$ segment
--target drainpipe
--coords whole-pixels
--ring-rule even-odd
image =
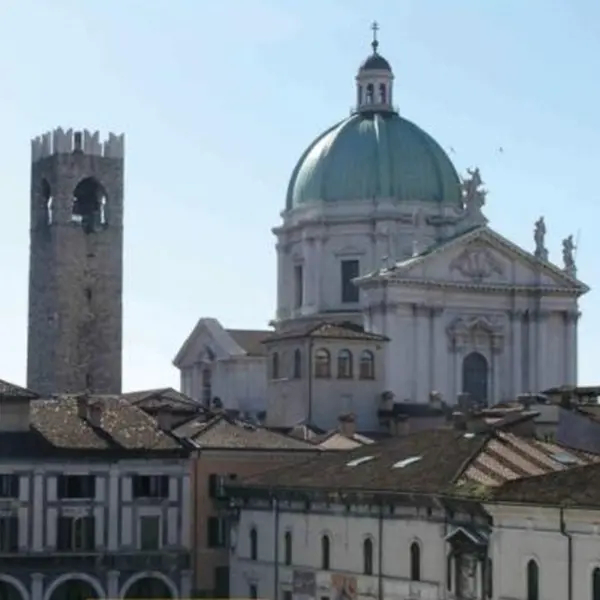
[[[308,385],[308,415],[307,420],[309,424],[312,424],[312,412],[313,390],[313,340],[310,336],[308,347],[308,363],[307,367]]]
[[[573,544],[572,535],[567,532],[564,517],[564,508],[560,507],[560,533],[567,538],[567,564],[568,568],[567,581],[568,589],[567,600],[572,600],[573,596]]]
[[[279,538],[280,540],[279,531],[279,507],[278,498],[273,498],[274,506],[274,566],[275,564],[274,573],[274,594],[273,596],[274,600],[278,600],[279,596]]]
[[[383,589],[383,521],[384,523],[383,514],[383,502],[380,501],[379,505],[378,526],[378,549],[377,553],[378,565],[378,600],[384,600]]]

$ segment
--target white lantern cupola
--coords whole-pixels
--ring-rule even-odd
[[[393,73],[390,65],[386,59],[378,53],[379,43],[377,37],[378,25],[375,21],[372,25],[373,39],[371,44],[373,52],[361,65],[356,77],[357,93],[357,112],[394,112],[393,103]]]

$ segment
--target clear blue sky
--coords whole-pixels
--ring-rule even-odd
[[[594,288],[600,287],[600,270],[595,233],[599,224],[600,128],[600,3],[593,0],[370,0],[217,0],[3,0],[0,4],[0,166],[2,230],[0,237],[0,270],[3,282],[0,298],[0,377],[19,383],[25,382],[28,249],[29,138],[58,125],[126,132],[125,346],[124,375],[126,389],[178,384],[172,358],[199,316],[214,316],[230,327],[262,328],[274,313],[276,277],[272,226],[277,225],[290,172],[303,149],[321,130],[347,114],[353,102],[356,67],[369,51],[371,20],[380,21],[380,51],[391,61],[396,74],[395,99],[403,115],[419,124],[447,148],[454,147],[456,168],[478,165],[490,192],[486,211],[495,229],[531,250],[533,221],[545,214],[551,258],[560,262],[560,239],[580,230],[579,276]],[[584,314],[580,329],[580,380],[597,384],[595,341],[600,335],[596,290],[581,303]]]

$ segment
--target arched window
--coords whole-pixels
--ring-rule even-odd
[[[366,88],[366,104],[373,104],[374,102],[374,88],[373,84],[368,84]]]
[[[250,547],[250,559],[256,561],[254,560],[258,560],[258,536],[256,528],[252,527],[250,531],[249,537]]]
[[[284,537],[284,564],[288,566],[292,564],[292,535],[291,531],[286,531]]]
[[[488,363],[485,357],[481,354],[477,352],[472,352],[464,358],[462,369],[463,381],[463,392],[468,393],[472,401],[479,402],[485,402],[488,397],[488,386],[489,372]]]
[[[315,378],[331,378],[331,359],[329,351],[323,348],[321,348],[316,351],[315,356],[315,361],[314,365],[315,369]]]
[[[100,183],[92,177],[87,177],[78,183],[73,193],[72,222],[81,223],[83,228],[86,233],[91,233],[106,225],[106,194]]]
[[[346,349],[343,349],[339,351],[337,359],[338,365],[338,379],[351,379],[353,376],[353,357],[351,351]]]
[[[375,378],[374,359],[374,355],[370,350],[365,350],[360,354],[359,378],[365,380],[371,380]]]
[[[600,600],[600,568],[596,567],[593,571],[592,576],[592,600]]]
[[[369,575],[373,575],[373,544],[372,539],[368,538],[363,541],[363,568],[364,574]]]
[[[294,352],[293,373],[293,377],[296,379],[300,379],[302,376],[302,357],[300,349],[296,349]]]
[[[420,581],[421,577],[421,552],[419,543],[415,541],[411,544],[410,549],[410,577],[411,581]]]
[[[279,379],[279,355],[277,352],[273,352],[271,356],[271,378],[274,379]]]
[[[538,565],[534,559],[531,559],[527,564],[527,600],[539,600],[539,569]]]
[[[331,559],[330,552],[330,538],[326,535],[321,536],[321,569],[327,571],[330,569]]]
[[[382,82],[379,86],[379,103],[382,104],[386,104],[387,102],[387,92],[386,85]]]

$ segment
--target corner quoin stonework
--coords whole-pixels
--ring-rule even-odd
[[[60,128],[32,140],[29,308],[27,386],[43,396],[58,393],[120,393],[122,372],[123,200],[124,154],[124,136],[111,134],[102,143],[98,132],[64,130]]]

